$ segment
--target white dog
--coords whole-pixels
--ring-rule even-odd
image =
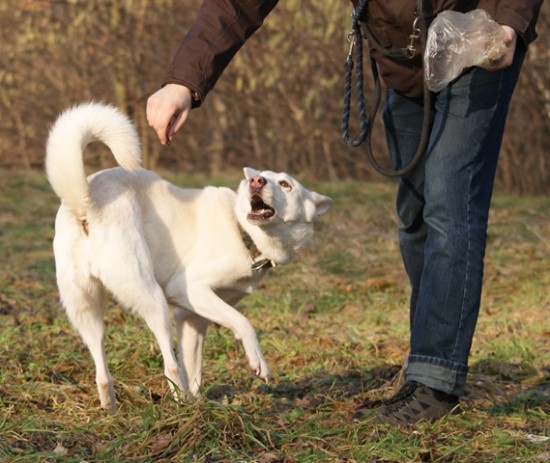
[[[244,296],[252,292],[270,267],[289,262],[298,250],[313,234],[313,222],[328,210],[332,202],[330,198],[308,190],[287,174],[246,168],[237,193],[227,188],[181,189],[140,167],[140,150],[137,133],[129,119],[113,107],[89,102],[72,108],[61,115],[52,128],[47,142],[46,169],[49,181],[62,203],[56,218],[54,244],[57,278],[61,300],[71,322],[78,331],[91,352],[96,368],[96,380],[101,406],[112,410],[116,409],[113,381],[107,366],[103,344],[104,328],[105,288],[123,305],[143,317],[158,342],[164,361],[164,372],[174,393],[188,392],[195,397],[200,387],[203,340],[209,323],[213,322],[230,329],[243,344],[250,366],[259,377],[267,381],[270,375],[252,324],[232,306]],[[106,143],[120,167],[104,170],[86,178],[83,163],[83,148],[94,140]],[[179,363],[173,353],[169,304],[174,305]]]

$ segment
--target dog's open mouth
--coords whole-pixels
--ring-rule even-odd
[[[251,205],[251,210],[248,214],[248,219],[253,220],[260,221],[269,219],[275,215],[275,210],[270,206],[263,201],[262,197],[258,194],[254,194],[251,198],[250,207]]]

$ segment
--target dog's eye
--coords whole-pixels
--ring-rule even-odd
[[[280,182],[279,180],[279,185],[283,188],[287,189],[291,189],[292,187],[290,183],[285,180],[281,180]]]

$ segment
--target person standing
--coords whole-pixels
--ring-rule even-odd
[[[442,0],[424,1],[420,10],[416,0],[372,0],[366,2],[366,10],[362,19],[376,45],[369,42],[371,54],[387,87],[383,118],[388,147],[397,169],[407,165],[415,154],[421,136],[424,107],[423,89],[422,43],[413,44],[415,51],[409,60],[386,55],[384,49],[409,47],[418,11],[422,11],[426,25],[442,10],[452,10],[464,13],[477,8],[485,10],[501,27],[507,52],[490,70],[474,67],[466,70],[443,90],[431,96],[432,121],[430,135],[424,155],[411,172],[400,178],[396,202],[397,212],[402,225],[399,231],[400,253],[411,284],[410,309],[410,347],[402,389],[374,412],[365,406],[355,412],[354,419],[371,418],[375,421],[401,425],[410,425],[423,420],[437,420],[456,409],[466,383],[469,355],[480,306],[487,225],[496,168],[509,105],[528,46],[537,36],[535,28],[542,0]],[[159,89],[147,100],[147,119],[162,144],[169,143],[188,118],[192,109],[201,105],[233,57],[276,6],[277,0],[236,0],[224,2],[205,0],[194,22],[180,44]]]

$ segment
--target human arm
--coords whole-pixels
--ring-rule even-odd
[[[205,0],[198,12],[196,19],[184,37],[169,67],[160,89],[150,96],[147,102],[147,118],[150,126],[153,127],[162,143],[169,143],[171,139],[187,119],[191,109],[202,103],[234,56],[252,34],[262,25],[265,18],[275,6],[278,0]]]
[[[494,17],[496,22],[502,26],[504,42],[508,49],[507,54],[490,69],[495,70],[502,69],[511,65],[516,47],[518,38],[523,41],[526,47],[537,37],[535,27],[543,0],[496,0],[481,0],[478,7],[482,9],[490,8],[484,4],[488,3],[491,4],[492,8],[497,8]]]

